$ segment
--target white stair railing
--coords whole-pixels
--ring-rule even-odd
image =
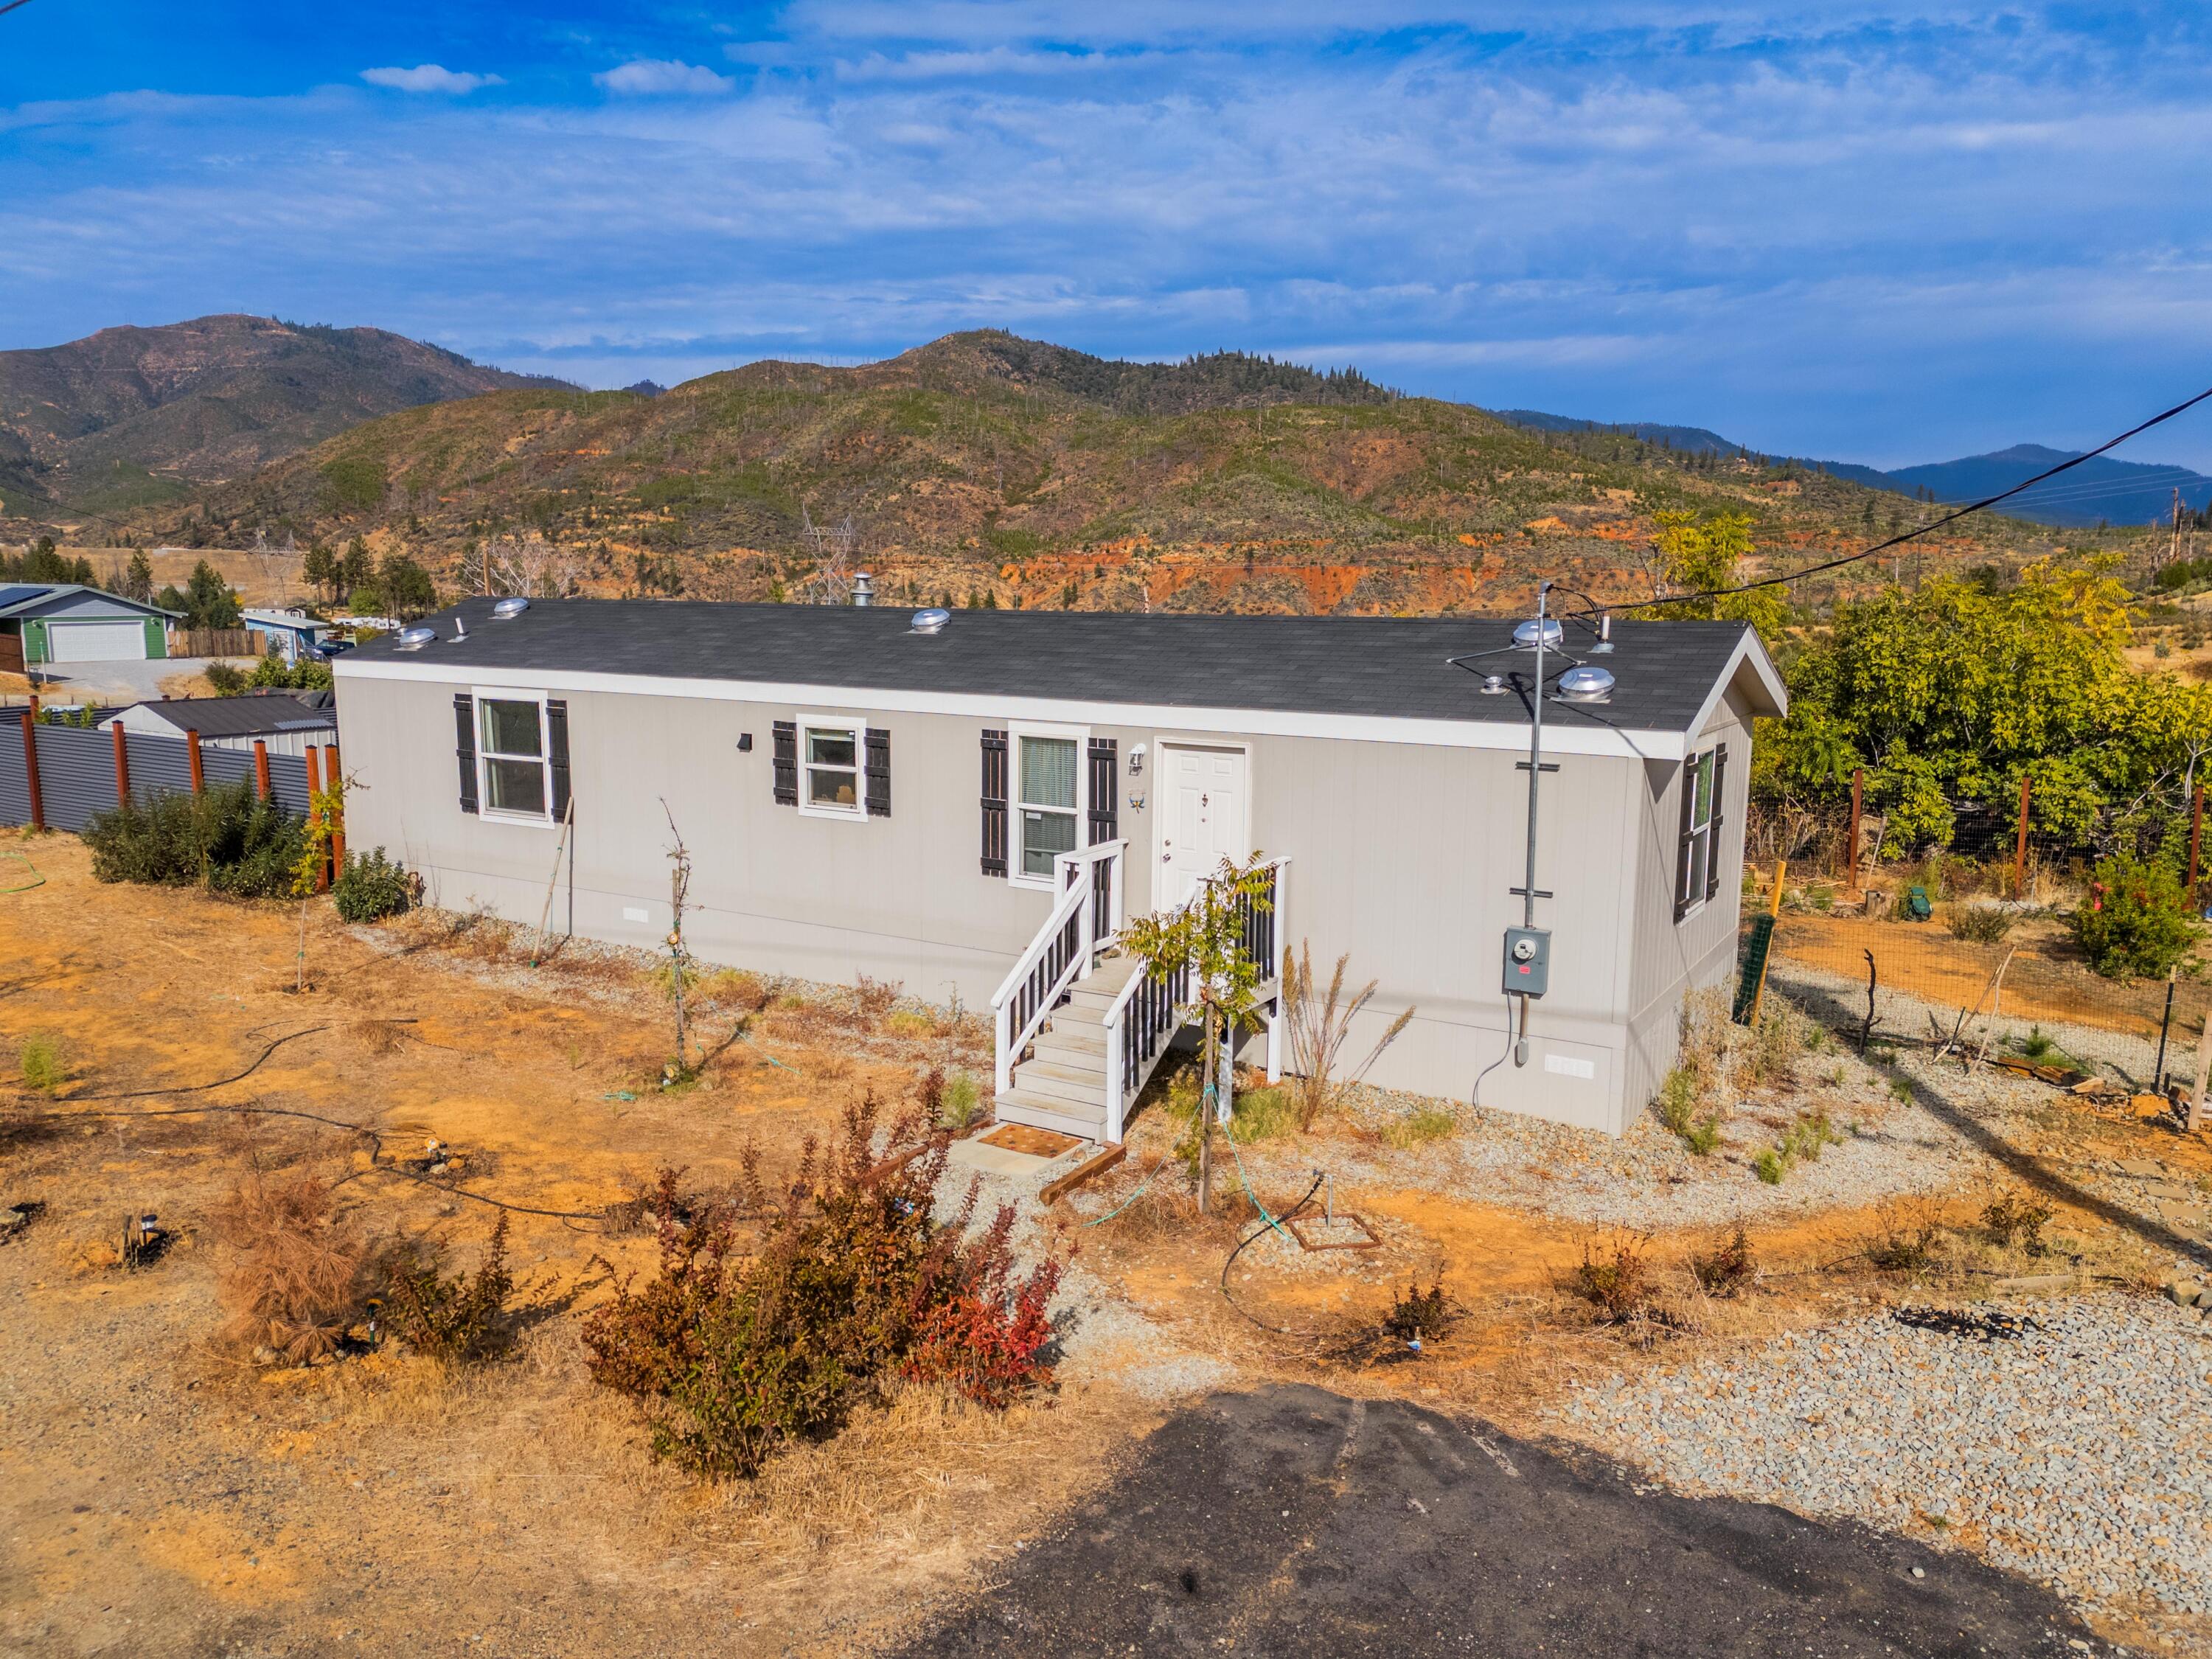
[[[1117,1144],[1121,1140],[1127,1107],[1148,1075],[1154,1062],[1184,1021],[1180,1011],[1191,1004],[1191,969],[1186,963],[1157,974],[1140,965],[1111,1004],[1105,1018],[1106,1059],[1105,1140]],[[1247,953],[1263,963],[1262,982],[1280,977],[1280,940],[1289,936],[1285,925],[1288,857],[1267,862],[1266,906],[1243,901],[1241,921]],[[1270,1081],[1280,1079],[1280,1012],[1268,1024]],[[1188,908],[1204,889],[1201,882],[1170,915]]]
[[[1071,987],[1088,973],[1096,951],[1119,934],[1122,923],[1124,840],[1117,839],[1056,856],[1054,865],[1057,897],[1042,926],[993,995],[995,1091],[1002,1094],[1011,1087],[1014,1065]]]

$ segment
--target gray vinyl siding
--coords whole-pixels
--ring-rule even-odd
[[[1626,1011],[1626,1072],[1622,1101],[1628,1118],[1649,1103],[1676,1060],[1684,1000],[1692,991],[1727,985],[1734,970],[1741,909],[1744,817],[1748,801],[1752,734],[1739,695],[1730,691],[1694,741],[1698,751],[1724,742],[1729,754],[1724,783],[1718,889],[1711,901],[1678,922],[1674,915],[1683,766],[1676,761],[1644,763],[1635,841],[1638,872],[1633,925],[1632,989]]]
[[[1047,915],[1049,895],[981,874],[979,738],[993,720],[871,708],[740,703],[638,694],[566,692],[574,808],[574,866],[554,884],[553,927],[635,947],[654,947],[668,928],[668,806],[695,860],[687,941],[704,960],[825,981],[896,979],[919,996],[981,1008]],[[1464,1100],[1509,1041],[1501,960],[1503,929],[1520,920],[1527,783],[1513,752],[1326,738],[1249,738],[1254,849],[1291,857],[1285,941],[1309,940],[1318,974],[1349,951],[1348,982],[1382,981],[1350,1054],[1352,1059],[1409,1003],[1418,1015],[1370,1075],[1379,1085]],[[1550,994],[1534,1007],[1528,1066],[1498,1066],[1482,1085],[1483,1103],[1617,1132],[1624,1119],[1624,1038],[1634,981],[1624,921],[1637,904],[1638,867],[1620,850],[1645,787],[1633,761],[1565,755],[1545,777],[1537,884],[1556,892],[1536,913],[1556,936]],[[429,902],[536,925],[555,868],[556,829],[462,812],[452,709],[461,684],[360,679],[343,687],[340,742],[350,772],[366,786],[349,795],[349,845],[386,849],[424,877]],[[894,811],[889,818],[824,819],[773,803],[772,723],[811,714],[855,714],[890,733]],[[1090,735],[1116,740],[1128,910],[1150,909],[1159,856],[1152,819],[1163,743],[1223,744],[1222,737],[1094,724]],[[1127,757],[1139,742],[1149,750],[1145,773],[1131,778]]]

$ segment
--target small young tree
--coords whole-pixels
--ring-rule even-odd
[[[1202,1086],[1198,1127],[1200,1210],[1210,1210],[1211,1131],[1216,1116],[1226,1122],[1230,1107],[1230,1063],[1236,1026],[1255,1012],[1258,988],[1273,965],[1255,960],[1245,949],[1244,908],[1271,909],[1270,880],[1264,855],[1257,854],[1243,867],[1225,860],[1214,876],[1205,880],[1182,907],[1134,919],[1124,932],[1124,943],[1145,962],[1146,973],[1162,973],[1188,963],[1194,1000],[1178,1012],[1202,1022]]]

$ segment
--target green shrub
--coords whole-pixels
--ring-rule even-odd
[[[1754,1255],[1744,1224],[1739,1219],[1729,1236],[1719,1243],[1710,1253],[1692,1252],[1687,1261],[1693,1278],[1710,1296],[1732,1297],[1748,1284],[1757,1271]]]
[[[482,1262],[475,1274],[444,1274],[437,1253],[417,1243],[388,1250],[380,1265],[386,1283],[380,1322],[416,1352],[446,1364],[467,1363],[495,1357],[504,1349],[510,1336],[502,1317],[515,1283],[506,1262],[508,1218],[502,1212],[495,1222]]]
[[[2197,943],[2201,929],[2191,914],[2180,881],[2170,866],[2142,862],[2123,854],[2099,862],[2088,893],[2073,914],[2074,933],[2096,973],[2110,978],[2160,977],[2181,963]]]
[[[981,1109],[980,1090],[975,1079],[963,1072],[954,1075],[944,1084],[937,1118],[939,1124],[957,1133],[966,1130],[975,1121]]]
[[[234,696],[243,692],[250,682],[246,672],[227,661],[213,661],[204,670],[204,677],[219,696]]]
[[[204,794],[162,793],[96,816],[85,826],[83,839],[93,853],[93,875],[100,881],[197,886],[240,897],[283,897],[292,893],[293,870],[305,847],[303,823],[272,801],[259,799],[251,782],[212,786]]]
[[[1663,1127],[1678,1136],[1687,1135],[1696,1118],[1695,1079],[1687,1069],[1678,1066],[1670,1072],[1662,1085],[1656,1103],[1656,1113]]]
[[[1701,1157],[1710,1156],[1718,1146],[1721,1138],[1720,1124],[1717,1115],[1707,1115],[1692,1124],[1681,1135],[1684,1146],[1695,1155]]]
[[[1779,1148],[1770,1148],[1761,1152],[1753,1162],[1754,1172],[1762,1182],[1771,1185],[1780,1185],[1787,1170],[1787,1160]]]
[[[1984,903],[1960,903],[1953,905],[1947,921],[1953,936],[1965,941],[1983,944],[2001,943],[2017,921],[2016,914],[1999,905]]]
[[[299,661],[288,665],[281,656],[264,656],[244,681],[245,686],[258,689],[324,690],[333,689],[335,678],[329,663],[313,657],[302,657]]]
[[[1389,1124],[1383,1133],[1389,1144],[1400,1150],[1410,1150],[1450,1136],[1458,1127],[1456,1116],[1449,1109],[1439,1104],[1423,1105]]]
[[[412,906],[416,885],[413,876],[398,863],[388,860],[381,846],[368,855],[350,854],[331,891],[336,908],[341,919],[351,923],[373,923],[402,913]]]
[[[52,1092],[67,1080],[67,1068],[58,1043],[48,1036],[32,1036],[23,1041],[18,1061],[24,1084],[27,1088],[42,1092]]]

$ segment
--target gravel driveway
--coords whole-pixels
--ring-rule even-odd
[[[1003,1583],[903,1650],[908,1656],[1250,1653],[1291,1656],[1547,1656],[1551,1659],[1783,1655],[1814,1659],[2109,1653],[2049,1592],[1977,1561],[1844,1524],[1813,1523],[1772,1508],[1648,1492],[1613,1468],[1589,1467],[1398,1401],[1355,1401],[1308,1386],[1212,1396],[1174,1417],[1148,1440],[1133,1467],[1048,1538],[1030,1542]]]
[[[1881,1528],[1958,1535],[1995,1561],[2056,1585],[2092,1609],[2132,1609],[2145,1599],[2179,1613],[2212,1614],[2212,1324],[2169,1303],[2101,1294],[2008,1310],[2040,1322],[2015,1340],[1974,1340],[1908,1325],[1887,1314],[1784,1339],[1753,1356],[1714,1357],[1676,1372],[1590,1387],[1564,1407],[1560,1426],[1645,1466],[1673,1486],[1784,1504],[1807,1515],[1856,1517]]]

